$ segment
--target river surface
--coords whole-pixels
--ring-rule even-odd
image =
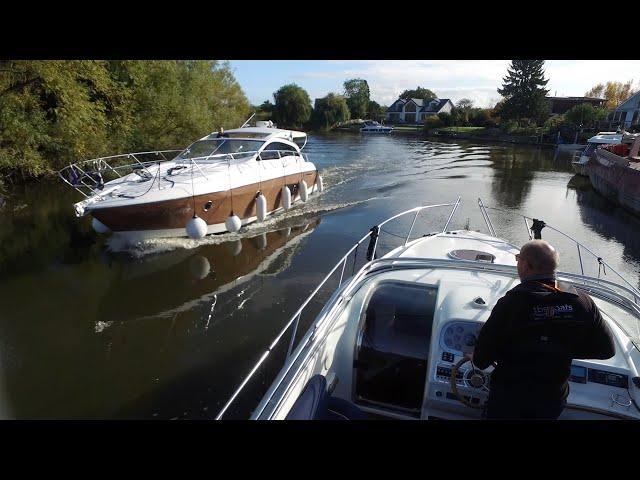
[[[519,245],[529,239],[519,212],[538,218],[580,240],[638,287],[640,274],[640,220],[605,200],[571,170],[571,158],[552,149],[510,144],[481,144],[468,141],[433,141],[398,134],[378,137],[344,133],[324,136],[312,135],[305,149],[322,173],[326,191],[280,216],[244,228],[239,234],[212,235],[201,240],[169,239],[132,244],[93,233],[89,218],[77,219],[71,205],[81,198],[60,182],[44,182],[12,189],[0,214],[0,418],[19,419],[212,419],[299,306],[343,254],[376,223],[396,213],[420,205],[454,202],[459,194],[462,202],[448,229],[468,228],[488,232],[476,200],[510,213],[489,212],[497,234]],[[246,418],[278,371],[289,344],[287,335],[229,412],[229,418]],[[558,246],[562,270],[580,271],[575,244],[546,228],[542,236]],[[451,210],[442,207],[419,216],[412,237],[442,229]],[[378,245],[382,254],[398,244],[413,219],[408,217],[387,225]],[[323,288],[300,320],[298,339],[338,283],[335,277]],[[585,272],[598,276],[598,261],[582,252]],[[346,270],[345,277],[364,263],[366,244]]]

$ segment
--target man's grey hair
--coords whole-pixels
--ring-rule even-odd
[[[520,251],[521,258],[528,262],[533,270],[537,273],[540,274],[554,273],[558,267],[559,261],[559,256],[554,247],[544,240],[533,240],[523,245]]]

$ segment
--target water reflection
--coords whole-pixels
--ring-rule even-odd
[[[215,296],[250,280],[257,274],[274,275],[286,268],[303,238],[311,233],[320,223],[320,218],[309,222],[219,244],[202,246],[196,250],[178,250],[139,259],[121,266],[102,300],[96,331],[103,332],[104,328],[137,319],[160,318],[172,318],[178,313],[188,311],[210,301]]]
[[[588,178],[576,175],[569,181],[568,188],[575,189],[581,220],[600,236],[608,240],[621,244],[623,248],[623,256],[629,261],[637,261],[640,257],[640,219],[596,192],[592,187]]]
[[[343,253],[378,221],[415,206],[463,199],[450,227],[487,230],[477,207],[477,197],[494,207],[535,216],[581,240],[635,283],[640,276],[639,221],[585,187],[574,188],[569,156],[550,149],[508,144],[481,144],[465,141],[432,141],[414,136],[366,137],[355,135],[312,135],[306,150],[323,174],[326,191],[282,215],[243,228],[242,234],[218,235],[195,241],[187,239],[130,247],[118,245],[114,235],[106,240],[93,232],[87,219],[73,216],[74,192],[56,182],[30,185],[13,191],[0,215],[0,384],[4,397],[0,401],[0,416],[19,418],[211,418],[298,307]],[[521,217],[490,213],[496,232],[519,245],[528,239]],[[450,209],[435,209],[419,217],[414,236],[443,228]],[[558,243],[563,265],[576,257],[575,245],[545,229],[544,237]],[[309,323],[337,284],[337,279],[309,307]],[[387,227],[400,235],[408,230],[410,217]],[[351,271],[360,267],[365,255],[361,252]],[[381,238],[379,247],[384,247],[397,237]],[[260,385],[264,387],[272,380],[265,374]]]

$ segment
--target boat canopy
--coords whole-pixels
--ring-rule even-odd
[[[258,138],[266,140],[273,138],[283,138],[292,141],[298,139],[306,139],[307,135],[305,132],[265,127],[244,127],[223,132],[231,138]],[[217,131],[204,138],[217,138]]]
[[[622,134],[619,134],[607,132],[601,132],[596,135],[592,137],[588,140],[588,143],[599,144],[617,144],[621,143],[622,139]]]

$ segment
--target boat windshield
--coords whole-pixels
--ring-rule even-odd
[[[220,138],[218,139],[210,139],[197,141],[190,146],[179,155],[175,160],[184,160],[202,158],[208,157],[209,155],[236,154],[248,152],[256,152],[264,143],[264,141],[256,140],[240,139]]]

